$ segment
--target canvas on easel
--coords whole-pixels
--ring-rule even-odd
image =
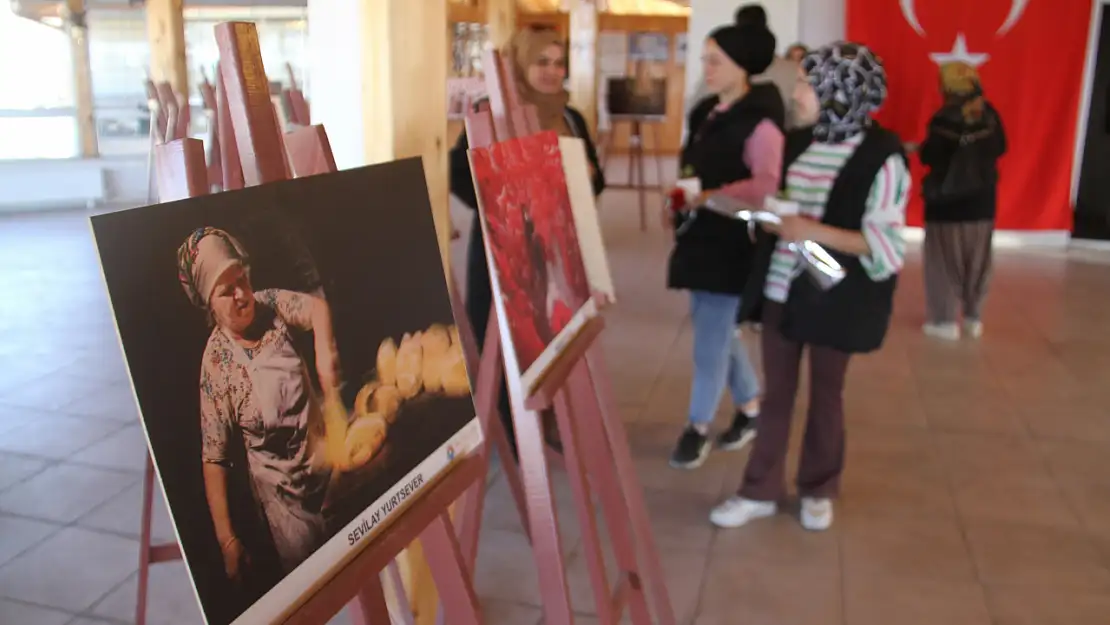
[[[610,303],[616,303],[615,289],[608,261],[590,176],[590,168],[584,141],[574,137],[559,137],[561,157],[569,198],[588,282],[592,291],[604,295]]]
[[[499,287],[493,290],[496,308],[503,312],[510,340],[504,343],[506,356],[519,365],[523,389],[529,394],[569,342],[598,311],[592,298],[565,178],[557,135],[552,131],[500,142],[487,148],[472,148],[469,153],[479,206],[479,218],[492,277]]]
[[[442,267],[420,160],[409,160],[97,216],[91,219],[117,326],[153,456],[186,562],[208,624],[276,622],[317,589],[320,582],[354,555],[451,463],[478,448],[482,441]],[[374,210],[382,206],[405,206],[404,211]]]

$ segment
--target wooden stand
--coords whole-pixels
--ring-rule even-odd
[[[628,605],[634,625],[647,625],[653,622],[646,595],[650,591],[659,625],[674,625],[676,621],[624,430],[612,399],[598,340],[605,323],[601,317],[590,320],[541,381],[539,390],[528,398],[523,395],[519,371],[507,370],[520,468],[513,463],[496,410],[501,364],[499,324],[504,323],[494,310],[488,320],[485,345],[480,360],[475,353],[473,336],[467,336],[469,371],[477,372],[473,385],[488,440],[498,445],[502,464],[532,545],[540,580],[545,624],[568,625],[574,622],[549,471],[549,464],[538,412],[554,407],[565,454],[565,467],[570,478],[599,620],[602,625],[616,625]],[[497,141],[539,132],[535,109],[521,105],[508,63],[495,51],[487,51],[484,64],[490,100],[488,108],[467,116],[466,125],[470,147],[485,147]],[[478,548],[485,480],[475,483],[463,512],[462,553],[471,563]],[[620,574],[615,584],[609,585],[595,510],[595,497],[600,500]],[[488,464],[490,450],[488,444],[481,461]],[[460,332],[470,332],[470,324],[460,323]]]
[[[609,184],[608,189],[633,189],[639,191],[640,231],[647,231],[646,191],[663,191],[663,168],[658,151],[660,144],[658,126],[665,118],[651,117],[610,115],[611,126],[603,153],[602,167],[606,172],[614,135],[618,124],[628,124],[630,128],[627,176],[623,184]],[[656,165],[656,183],[649,186],[645,173],[644,132],[645,127],[651,131],[653,149],[657,150],[653,157]]]
[[[380,574],[387,571],[397,591],[401,590],[395,559],[413,542],[420,541],[445,609],[446,622],[452,625],[477,625],[481,623],[479,604],[470,578],[471,564],[464,557],[449,515],[450,506],[484,478],[482,459],[478,454],[455,461],[427,490],[399,512],[363,550],[321,582],[312,595],[289,612],[280,622],[295,625],[323,625],[349,603],[355,625],[386,625],[392,622]],[[300,128],[283,138],[277,131],[267,86],[246,78],[264,74],[254,24],[226,23],[215,27],[221,55],[221,69],[217,84],[217,116],[221,123],[224,179],[232,185],[248,179],[253,184],[290,178],[290,169],[299,176],[334,172],[336,167],[322,126]],[[161,202],[208,194],[210,188],[202,141],[184,138],[156,146],[154,157]],[[136,625],[145,625],[150,564],[182,558],[178,544],[151,545],[151,531],[155,472],[148,455],[143,499]],[[401,608],[400,619],[412,624],[412,614]]]

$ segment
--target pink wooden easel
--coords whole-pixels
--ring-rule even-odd
[[[395,560],[406,547],[418,540],[423,543],[425,556],[451,625],[480,625],[481,619],[468,561],[464,557],[449,514],[450,506],[485,477],[481,459],[476,455],[461,459],[385,528],[366,548],[319,586],[312,596],[291,610],[282,622],[291,625],[320,625],[349,605],[355,625],[385,625],[392,622],[381,581],[383,572],[391,577],[394,587],[403,591]],[[254,184],[310,175],[335,172],[335,165],[323,126],[303,127],[282,138],[267,92],[245,78],[249,75],[264,75],[254,24],[227,23],[216,26],[216,35],[221,55],[221,69],[217,84],[217,116],[228,121],[221,125],[224,177],[231,185]],[[161,201],[169,201],[208,194],[211,187],[201,140],[182,138],[157,146],[154,154]],[[182,558],[178,544],[151,545],[151,532],[155,470],[148,456],[144,487],[136,625],[146,624],[149,564]],[[403,622],[411,624],[414,618],[405,601],[400,601]]]
[[[624,429],[614,403],[598,339],[605,323],[600,316],[589,322],[546,375],[532,397],[520,397],[520,371],[508,371],[514,426],[521,467],[514,465],[500,420],[495,418],[502,365],[498,314],[493,310],[488,321],[486,343],[480,359],[472,351],[467,353],[478,404],[488,440],[497,442],[504,469],[531,543],[539,573],[545,620],[550,625],[574,623],[549,472],[549,460],[540,425],[539,412],[554,406],[565,453],[565,464],[571,483],[598,616],[602,625],[617,625],[628,606],[634,625],[653,623],[646,596],[650,591],[659,625],[674,625],[676,621]],[[534,108],[521,104],[509,64],[497,51],[487,51],[485,61],[489,106],[466,117],[466,129],[470,147],[486,147],[496,141],[529,135],[540,131]],[[479,536],[485,484],[485,479],[474,485],[462,513],[462,551],[473,562]],[[612,588],[608,580],[594,505],[595,494],[600,501],[621,574]],[[471,324],[459,322],[460,332],[470,333]],[[460,306],[456,309],[456,319],[466,318]],[[482,455],[488,471],[489,448]],[[464,343],[475,344],[472,334]]]

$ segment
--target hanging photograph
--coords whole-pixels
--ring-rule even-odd
[[[519,368],[524,394],[531,394],[544,374],[587,321],[597,314],[581,250],[556,133],[544,132],[469,151],[489,265],[494,287],[494,300],[501,320],[507,366]]]
[[[484,78],[479,76],[463,77],[449,78],[447,83],[448,105],[448,120],[464,120],[467,113],[473,110],[473,103],[486,97],[486,86]]]
[[[669,58],[669,38],[665,33],[637,32],[629,35],[629,57],[632,62],[640,61],[665,63]]]
[[[474,450],[481,440],[462,351],[451,308],[421,161],[412,159],[91,217],[92,228],[119,334],[150,449],[203,615],[209,625],[279,622],[336,571],[457,458]]]
[[[678,65],[685,65],[687,54],[687,48],[688,34],[684,32],[675,34],[675,63]]]

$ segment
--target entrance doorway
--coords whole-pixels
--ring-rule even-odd
[[[1095,58],[1090,101],[1087,114],[1085,141],[1080,167],[1080,174],[1077,193],[1073,234],[1076,238],[1110,240],[1110,178],[1107,174],[1110,170],[1110,6],[1104,2],[1099,13],[1100,22],[1097,33],[1097,54]]]

